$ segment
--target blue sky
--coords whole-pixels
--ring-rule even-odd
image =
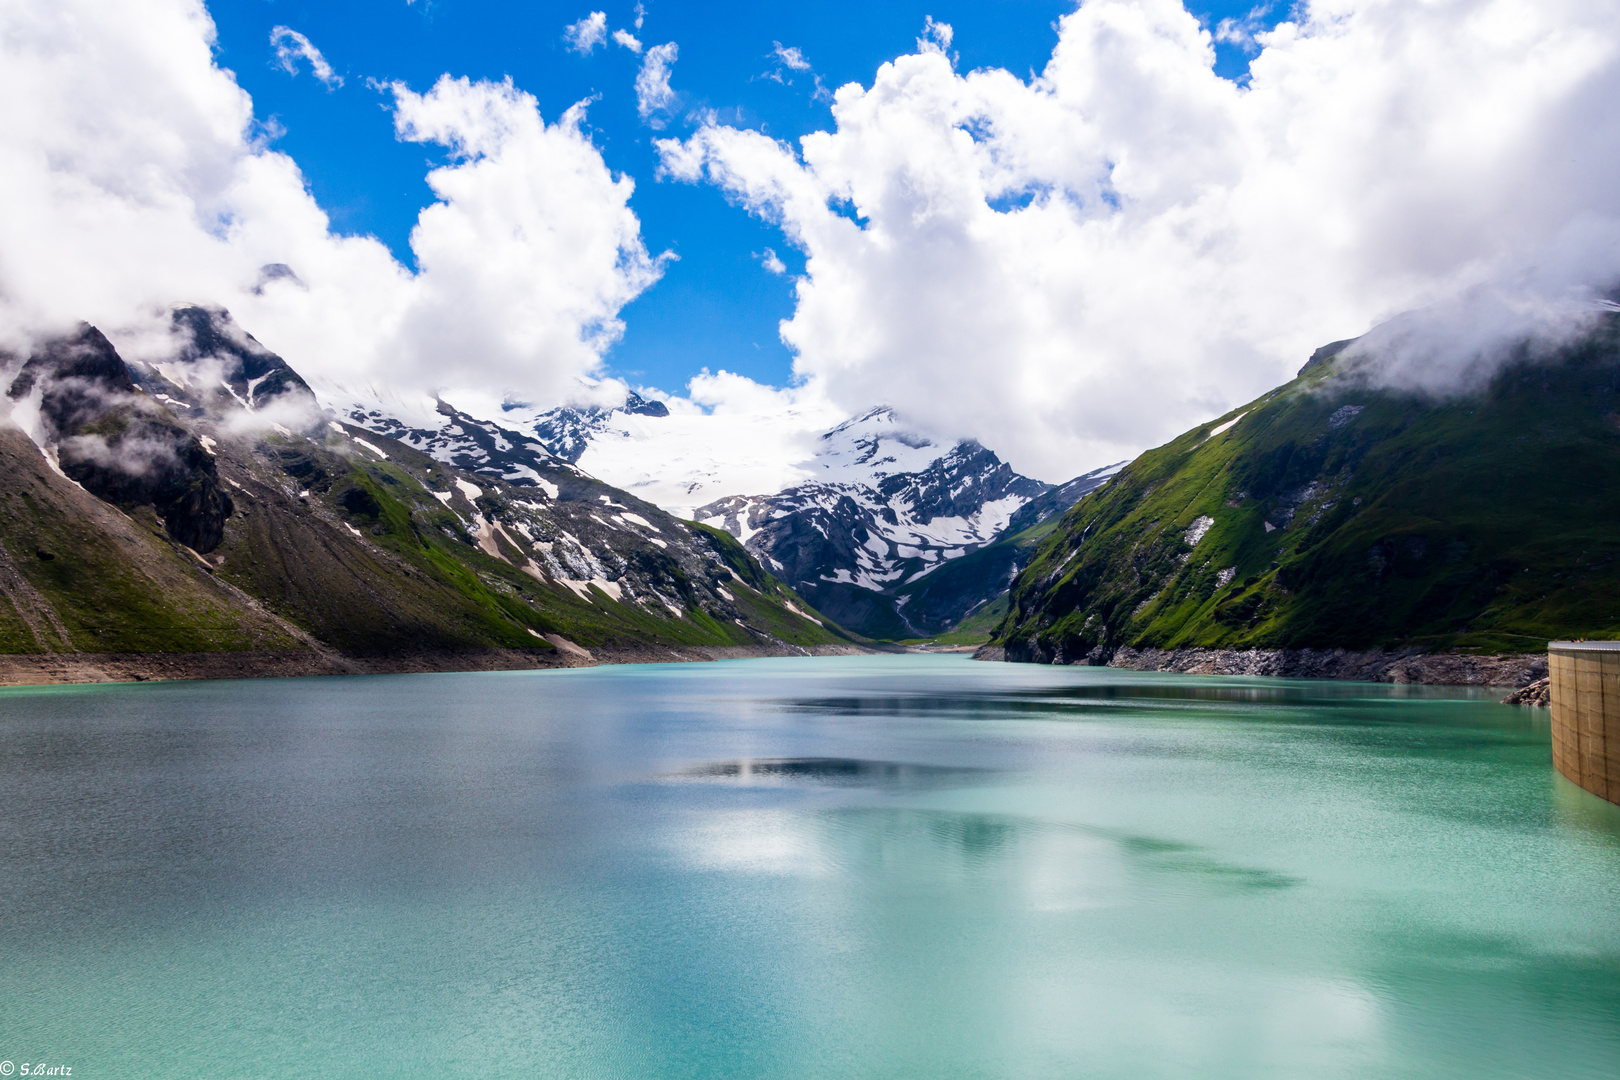
[[[443,73],[480,79],[510,78],[536,97],[548,123],[577,101],[590,98],[588,126],[609,167],[636,179],[632,204],[651,252],[675,252],[662,280],[622,311],[626,335],[607,355],[609,373],[677,393],[698,370],[724,368],[776,386],[789,382],[792,358],[776,328],[793,311],[792,277],[803,261],[778,231],[743,212],[714,187],[657,180],[653,137],[686,134],[696,110],[716,110],[723,122],[790,140],[833,124],[827,101],[815,91],[857,81],[867,86],[881,63],[913,49],[927,17],[952,24],[959,69],[1002,67],[1024,76],[1043,67],[1056,41],[1055,21],[1075,6],[1061,0],[1010,0],[777,5],[649,0],[639,32],[633,4],[476,0],[365,0],[338,4],[300,0],[214,0],[207,5],[218,27],[217,59],[253,97],[257,120],[276,133],[274,145],[294,157],[337,232],[376,235],[410,266],[409,233],[419,210],[433,200],[424,174],[443,159],[430,147],[395,140],[387,96],[368,86],[368,79],[399,80],[424,91]],[[681,94],[680,107],[664,132],[653,131],[637,115],[633,82],[640,58],[611,42],[584,57],[566,48],[563,29],[596,8],[606,11],[609,29],[630,29],[647,47],[674,40],[680,49],[671,84]],[[300,32],[318,47],[345,83],[330,91],[303,66],[295,77],[275,65],[270,34],[280,24]],[[1213,26],[1223,18],[1247,16],[1253,5],[1210,3],[1191,9]],[[1240,50],[1224,44],[1217,47],[1219,73],[1241,78],[1248,62]],[[776,44],[799,49],[814,70],[795,73],[772,58]],[[769,273],[761,263],[766,247],[783,259],[790,276]]]

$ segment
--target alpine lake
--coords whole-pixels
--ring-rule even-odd
[[[74,1078],[1055,1078],[1620,1077],[1620,810],[1554,775],[1547,711],[1497,705],[1501,692],[975,663],[962,656],[904,655],[489,673],[21,688],[0,691],[0,1049],[11,1068],[67,1067]]]

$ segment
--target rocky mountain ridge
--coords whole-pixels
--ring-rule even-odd
[[[768,495],[728,495],[691,510],[693,518],[727,531],[843,625],[880,638],[926,637],[957,626],[964,616],[999,597],[1032,548],[1028,536],[939,579],[949,587],[917,588],[932,572],[1061,510],[1113,474],[1116,465],[1056,486],[1021,476],[976,441],[944,445],[909,431],[890,407],[878,407],[834,427],[819,439],[815,454],[798,468],[813,478]],[[590,459],[622,466],[628,445],[647,448],[635,472],[661,490],[681,487],[675,474],[686,470],[700,478],[715,470],[691,459],[664,461],[656,456],[668,406],[631,392],[621,406],[563,406],[542,411],[509,402],[496,420],[477,419],[440,400],[432,419],[402,420],[405,411],[379,402],[332,403],[347,421],[406,443],[446,464],[530,487],[538,475]],[[700,490],[703,482],[694,479],[686,488]]]
[[[816,479],[770,495],[734,496],[712,502],[694,512],[697,520],[724,529],[836,621],[874,637],[921,638],[952,628],[976,606],[1004,591],[1011,578],[1007,565],[975,562],[970,573],[951,575],[958,588],[929,594],[917,585],[950,564],[999,540],[1017,520],[1021,529],[1066,506],[1107,479],[1109,468],[1058,486],[1021,476],[978,442],[965,441],[946,447],[907,431],[892,409],[881,406],[822,435],[820,450],[806,468]]]
[[[590,477],[548,453],[533,453],[514,481],[445,462],[488,430],[455,418],[465,442],[418,448],[405,441],[322,412],[304,379],[216,309],[181,307],[173,312],[174,354],[155,361],[126,361],[93,326],[42,344],[27,357],[5,357],[6,413],[0,432],[6,479],[0,482],[0,653],[22,657],[169,656],[235,658],[243,674],[274,667],[388,671],[392,665],[483,666],[498,654],[503,667],[576,662],[587,652],[727,649],[782,651],[849,646],[850,639],[779,583],[725,533],[685,522]],[[516,472],[509,461],[484,460],[478,466]]]
[[[945,564],[924,577],[907,583],[895,592],[896,603],[912,626],[925,627],[949,644],[975,644],[986,639],[1005,614],[1009,587],[1037,549],[1038,544],[1055,528],[1059,516],[1084,497],[1099,489],[1126,464],[1122,462],[1099,468],[1051,489],[1020,507],[994,541]]]
[[[614,413],[660,418],[669,416],[668,407],[660,401],[646,399],[631,390],[622,405],[611,408],[599,406],[560,406],[545,411],[526,422],[537,438],[550,452],[570,463],[577,463],[589,447],[592,436],[607,429]]]

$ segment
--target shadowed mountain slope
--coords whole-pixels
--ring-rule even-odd
[[[894,592],[897,606],[910,623],[937,637],[943,635],[948,643],[980,643],[987,640],[1007,609],[1007,593],[1018,572],[1029,562],[1041,542],[1055,529],[1062,514],[1082,498],[1102,488],[1124,462],[1098,469],[1050,489],[1019,509],[995,540],[945,564],[924,577],[911,581]]]

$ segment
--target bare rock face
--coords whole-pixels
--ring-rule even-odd
[[[1108,657],[1082,661],[1135,670],[1172,671],[1193,674],[1230,674],[1301,678],[1341,679],[1402,684],[1500,686],[1521,686],[1547,673],[1546,654],[1479,655],[1456,653],[1426,653],[1398,650],[1355,651],[1340,649],[1249,649],[1243,650],[1188,648],[1172,650],[1121,648]]]
[[[1050,647],[1039,641],[982,647],[975,655],[975,659],[1058,664],[1071,664],[1203,675],[1228,675],[1347,680],[1404,684],[1522,687],[1503,702],[1517,704],[1547,704],[1547,660],[1545,654],[1480,655],[1457,653],[1426,653],[1404,650],[1286,649],[1139,648],[1097,649],[1078,655],[1065,654],[1061,643]]]
[[[8,391],[15,401],[37,395],[41,431],[56,448],[62,472],[99,498],[126,508],[150,504],[162,520],[170,537],[202,554],[213,550],[222,540],[225,522],[235,509],[219,480],[213,457],[203,445],[160,404],[137,389],[125,364],[108,340],[95,328],[85,324],[72,336],[47,341],[32,354]]]

